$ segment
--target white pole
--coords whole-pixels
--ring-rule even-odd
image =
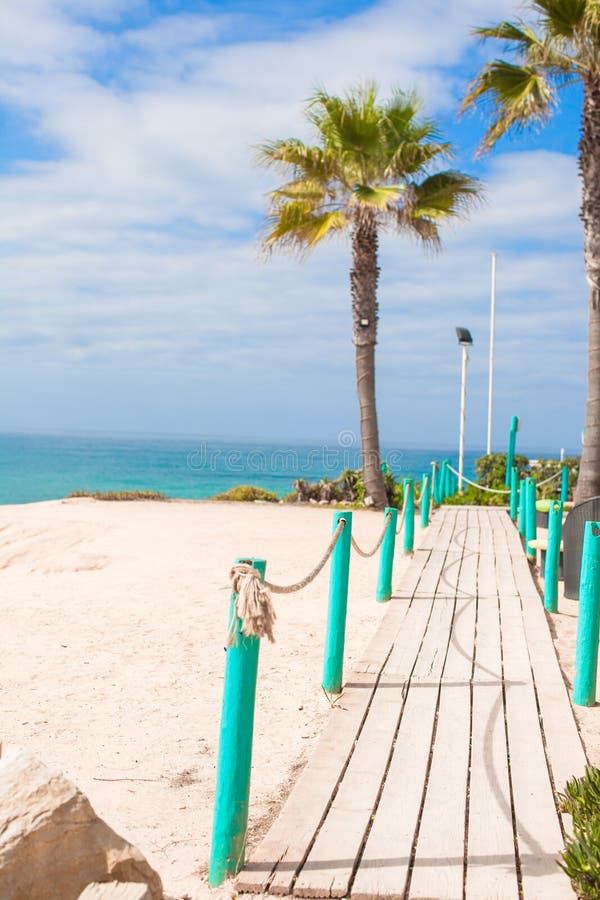
[[[462,492],[464,465],[464,435],[465,423],[466,401],[466,379],[468,355],[468,345],[462,344],[462,362],[461,385],[461,398],[460,419],[459,442],[459,471],[458,490]]]
[[[493,251],[492,256],[491,295],[490,328],[489,371],[488,398],[487,446],[487,455],[491,455],[492,417],[493,385],[494,351],[495,325],[496,287],[496,262],[497,254]]]

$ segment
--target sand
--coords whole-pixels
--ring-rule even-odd
[[[0,671],[3,699],[0,717],[0,741],[26,748],[50,765],[59,767],[86,792],[96,810],[114,829],[139,846],[160,874],[170,897],[205,898],[224,661],[224,642],[229,598],[228,571],[237,555],[266,557],[268,578],[281,584],[296,581],[318,560],[330,537],[331,509],[263,504],[220,504],[197,502],[110,503],[83,499],[0,507],[0,584],[5,626]],[[329,707],[320,687],[328,582],[327,568],[314,584],[297,594],[277,597],[276,644],[261,647],[251,797],[249,846],[262,835],[318,738]],[[366,647],[387,607],[374,601],[378,560],[352,557],[346,655],[347,670]],[[567,679],[571,674],[577,605],[565,600],[553,621]],[[590,760],[600,766],[600,725],[597,708],[577,712]],[[382,515],[367,510],[354,513],[354,534],[363,546],[373,545],[381,529]],[[400,556],[395,567],[396,585],[408,561]]]
[[[224,662],[224,645],[229,599],[228,572],[237,555],[265,557],[270,580],[289,584],[304,576],[321,555],[330,538],[332,510],[319,507],[189,502],[102,502],[80,499],[0,507],[0,584],[5,626],[0,671],[3,699],[0,717],[0,741],[23,747],[66,772],[89,797],[97,812],[117,831],[138,845],[162,876],[167,893],[174,897],[205,897]],[[329,569],[301,593],[277,597],[276,644],[261,647],[252,780],[250,842],[257,839],[280,804],[280,799],[317,739],[329,706],[320,686]],[[346,660],[348,669],[366,646],[387,607],[374,601],[378,561],[353,557],[351,570]],[[382,515],[367,510],[354,513],[353,533],[365,548],[374,544],[382,527]],[[406,561],[398,560],[396,579]]]

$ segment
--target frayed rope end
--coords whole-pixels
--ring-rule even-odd
[[[238,564],[233,567],[230,572],[231,583],[234,594],[234,610],[230,627],[227,637],[227,646],[231,648],[236,642],[238,627],[238,619],[241,619],[241,634],[247,637],[251,636],[260,638],[267,637],[271,643],[275,641],[273,627],[276,619],[276,615],[269,592],[261,580],[261,573],[252,566],[245,564]]]

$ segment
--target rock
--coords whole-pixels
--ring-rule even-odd
[[[152,900],[152,896],[147,885],[137,883],[125,882],[109,882],[107,883],[95,883],[89,884],[83,892],[79,896],[78,900]]]
[[[118,835],[96,815],[88,800],[77,787],[59,772],[50,771],[41,761],[23,752],[13,750],[5,752],[0,762],[0,897],[4,900],[76,900],[91,882],[130,882],[148,885],[150,900],[164,900],[160,878],[137,849]]]

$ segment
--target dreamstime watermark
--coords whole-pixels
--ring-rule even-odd
[[[356,434],[350,430],[343,430],[338,433],[336,445],[322,445],[314,448],[256,447],[221,447],[212,442],[201,442],[198,447],[189,453],[187,459],[188,468],[194,471],[242,474],[280,474],[298,477],[305,475],[323,476],[331,473],[335,476],[347,469],[362,469],[368,459],[361,450]],[[403,451],[392,451],[385,454],[385,460],[390,469],[397,470],[402,468]],[[378,463],[379,457],[374,454],[374,463]]]

